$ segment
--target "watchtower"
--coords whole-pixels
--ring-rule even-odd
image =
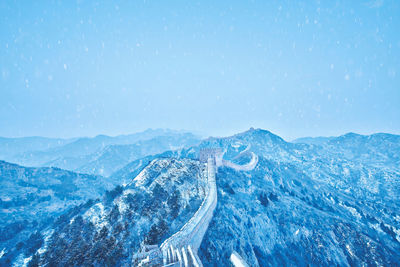
[[[215,161],[215,158],[217,154],[221,154],[221,149],[219,148],[202,148],[201,150],[200,148],[199,159],[201,163],[207,163],[209,158],[213,158]]]

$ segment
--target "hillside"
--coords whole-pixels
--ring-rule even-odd
[[[25,167],[1,161],[0,162],[0,186],[2,189],[0,192],[0,238],[2,249],[7,253],[0,260],[6,260],[8,256],[13,258],[17,250],[30,238],[34,238],[36,233],[53,221],[57,217],[70,209],[86,203],[90,200],[99,198],[108,190],[112,189],[117,185],[110,180],[103,177],[76,173],[56,168],[39,168]],[[29,242],[25,244],[29,247],[33,245]]]
[[[62,216],[43,230],[41,248],[38,253],[24,254],[19,256],[16,261],[23,262],[25,258],[32,259],[31,264],[38,262],[44,265],[57,266],[100,266],[128,265],[132,260],[132,255],[144,244],[151,245],[156,244],[177,231],[186,223],[198,208],[204,196],[205,184],[201,177],[204,167],[197,162],[192,160],[159,159],[151,162],[137,177],[124,187],[118,187],[114,190],[104,195],[102,199],[80,207]]]

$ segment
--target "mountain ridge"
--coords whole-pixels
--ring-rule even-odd
[[[111,180],[117,182],[120,186],[104,194],[101,198],[78,208],[73,212],[66,212],[60,224],[48,224],[46,229],[39,231],[43,241],[38,251],[25,246],[21,248],[27,252],[23,255],[16,250],[13,255],[19,257],[17,262],[26,259],[43,264],[77,264],[82,261],[89,265],[104,264],[119,266],[132,263],[130,258],[145,245],[159,245],[185,223],[195,211],[204,194],[202,190],[204,184],[197,174],[203,168],[198,159],[200,150],[213,148],[223,162],[232,161],[218,168],[216,178],[218,202],[198,254],[204,265],[230,266],[229,258],[234,251],[251,266],[313,265],[318,266],[396,265],[400,260],[396,252],[400,250],[400,171],[398,161],[400,150],[399,136],[382,134],[367,136],[348,134],[322,145],[287,142],[271,132],[260,129],[251,129],[225,138],[208,138],[193,146],[146,156],[132,161],[109,176]],[[177,212],[183,216],[175,222],[172,196],[175,189],[179,190],[180,207]],[[236,168],[251,163],[252,168]],[[135,219],[129,219],[130,210],[134,213]],[[195,199],[197,204],[191,206],[190,199]],[[129,192],[136,197],[128,199]],[[185,212],[185,207],[189,207],[190,212]],[[83,246],[85,251],[78,250]],[[66,247],[62,244],[72,244]],[[103,256],[95,257],[99,253]]]

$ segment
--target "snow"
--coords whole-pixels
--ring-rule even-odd
[[[0,259],[1,259],[3,255],[4,255],[6,251],[4,247],[0,253]]]
[[[130,188],[127,188],[129,189],[125,189],[123,192],[123,195],[126,196],[129,194],[134,194],[136,191]]]
[[[379,224],[375,223],[377,224],[374,224],[368,223],[369,226],[374,229],[378,232],[383,233],[383,232]]]
[[[248,266],[240,256],[237,252],[236,253],[235,251],[231,254],[230,259],[232,263],[235,267],[246,267]]]
[[[124,202],[122,197],[120,197],[116,199],[117,200],[113,202],[117,205],[117,206],[120,213],[123,213],[124,212],[129,208],[127,204],[126,206],[125,200]]]
[[[83,218],[88,220],[93,223],[97,230],[101,230],[103,227],[108,225],[108,223],[105,219],[106,214],[105,211],[104,207],[102,203],[97,203],[97,204],[90,208],[83,216]]]
[[[400,241],[400,229],[396,229],[395,227],[391,227],[393,228],[393,232],[396,233],[396,238],[399,243]]]
[[[352,207],[350,207],[341,202],[339,204],[340,206],[345,208],[347,210],[355,217],[360,220],[363,217],[359,214],[361,213],[358,213],[356,209]]]
[[[24,259],[24,264],[23,262],[24,266],[28,266],[27,265],[32,258],[32,256],[31,256],[29,257],[28,257]]]
[[[347,176],[351,175],[350,174],[350,170],[348,168],[344,167],[343,170],[343,174]]]
[[[252,154],[252,158],[249,163],[244,165],[240,165],[230,162],[231,161],[222,160],[223,165],[234,169],[240,171],[249,171],[254,169],[258,162],[258,157],[255,153],[251,152]]]
[[[51,237],[54,232],[54,229],[50,229],[48,230],[43,233],[44,239],[44,244],[38,251],[39,254],[43,254],[47,250],[48,242],[49,241]]]
[[[351,248],[349,244],[346,244],[346,248],[349,253],[352,257],[354,257],[354,253]]]
[[[145,169],[139,173],[135,178],[134,181],[136,182],[136,186],[140,186],[144,184],[145,182],[146,177],[147,177],[146,173],[146,169]]]
[[[21,253],[14,262],[12,266],[15,267],[26,267],[28,264],[32,257],[32,256],[26,258],[24,257],[24,253]]]

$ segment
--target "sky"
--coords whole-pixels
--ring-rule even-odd
[[[151,128],[166,128],[192,131],[205,136],[227,136],[253,127],[267,129],[289,140],[305,136],[335,136],[350,132],[368,134],[377,132],[400,133],[400,1],[368,1],[146,1],[0,1],[0,136],[12,137],[31,136],[66,137],[127,134]]]

